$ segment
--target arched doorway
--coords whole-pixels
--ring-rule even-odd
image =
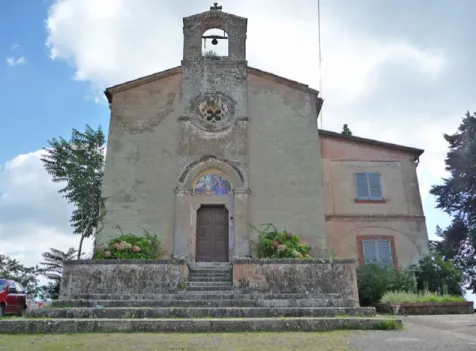
[[[219,262],[229,261],[233,258],[249,257],[248,201],[249,191],[247,187],[247,181],[241,170],[237,166],[215,156],[208,156],[194,162],[184,170],[179,179],[180,183],[176,190],[174,246],[174,257],[194,262],[196,261]]]

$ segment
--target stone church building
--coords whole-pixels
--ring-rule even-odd
[[[304,241],[312,246],[311,255],[320,256],[327,250],[335,250],[338,258],[358,258],[361,263],[390,261],[397,267],[415,262],[428,250],[428,238],[420,195],[416,169],[422,150],[317,129],[317,120],[323,102],[317,91],[303,84],[248,66],[246,58],[247,19],[223,12],[216,5],[208,11],[183,19],[184,46],[183,59],[180,66],[108,88],[105,93],[110,104],[111,113],[103,191],[107,211],[101,231],[97,235],[97,245],[125,233],[142,234],[144,229],[161,237],[165,257],[183,258],[191,261],[231,261],[236,258],[256,257],[255,246],[257,234],[251,227],[271,222],[279,228],[300,234]],[[228,56],[219,56],[201,53],[205,39],[228,42]],[[223,34],[203,38],[205,32],[213,28],[223,29]]]

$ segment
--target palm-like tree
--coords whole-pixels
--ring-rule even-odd
[[[59,292],[61,283],[61,279],[64,265],[64,261],[75,259],[74,258],[77,252],[74,248],[71,248],[66,252],[51,248],[49,252],[42,253],[43,258],[45,262],[40,262],[41,267],[39,271],[42,275],[53,281],[42,287],[40,294],[47,298],[56,299],[59,297]]]
[[[45,262],[40,262],[41,267],[40,270],[41,274],[47,278],[54,281],[60,281],[62,275],[63,269],[63,265],[64,261],[75,259],[74,258],[77,252],[74,248],[71,248],[66,252],[51,248],[50,251],[42,253],[43,258]]]

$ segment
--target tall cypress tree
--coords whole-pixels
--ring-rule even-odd
[[[466,288],[476,293],[476,113],[471,114],[467,112],[456,132],[452,135],[444,134],[445,139],[449,145],[449,150],[445,159],[446,169],[449,173],[449,177],[443,179],[443,184],[432,187],[430,193],[437,197],[437,206],[453,217],[452,223],[444,230],[438,230],[436,234],[444,240],[436,244],[436,250],[448,259],[452,259],[464,272],[467,284]]]

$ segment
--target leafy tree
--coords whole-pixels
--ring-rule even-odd
[[[452,259],[463,271],[465,276],[466,288],[476,292],[476,113],[471,114],[467,112],[456,132],[452,135],[444,134],[444,139],[449,143],[449,150],[445,159],[446,169],[449,173],[449,177],[443,179],[443,184],[432,187],[430,193],[437,197],[437,207],[454,217],[451,225],[445,230],[437,229],[437,235],[443,238],[442,242],[434,244],[436,250],[447,260]]]
[[[341,134],[348,136],[352,136],[352,133],[347,124],[344,124],[343,126],[343,130]]]
[[[5,279],[17,281],[19,283],[25,288],[28,294],[36,295],[38,288],[38,279],[39,271],[37,266],[33,267],[26,267],[16,260],[9,257],[5,255],[0,255],[0,278]]]
[[[370,306],[380,301],[384,294],[391,291],[410,292],[416,292],[416,282],[414,274],[410,269],[398,269],[390,268],[376,264],[366,264],[357,268],[357,280],[360,303],[363,306]]]
[[[74,248],[70,248],[67,252],[63,252],[59,250],[51,248],[49,252],[44,252],[42,255],[45,262],[40,262],[41,267],[39,272],[44,276],[53,281],[44,286],[41,288],[41,292],[42,297],[46,298],[57,299],[59,296],[59,291],[61,283],[61,279],[63,270],[63,265],[64,261],[68,260],[72,260],[75,256],[77,252]]]
[[[100,127],[96,131],[87,125],[84,133],[73,128],[71,139],[68,141],[62,138],[48,140],[49,147],[45,149],[45,154],[42,161],[46,170],[52,176],[54,183],[55,181],[66,185],[58,192],[75,206],[70,220],[72,224],[74,233],[81,235],[77,259],[81,257],[83,240],[93,235],[100,222],[103,210],[101,192],[101,186],[103,178],[104,162],[105,136]]]
[[[416,277],[418,291],[428,290],[435,293],[443,293],[443,287],[446,286],[448,294],[461,296],[463,293],[461,286],[463,282],[463,275],[461,270],[450,261],[445,261],[441,255],[429,255],[421,259],[418,265],[412,267]]]

